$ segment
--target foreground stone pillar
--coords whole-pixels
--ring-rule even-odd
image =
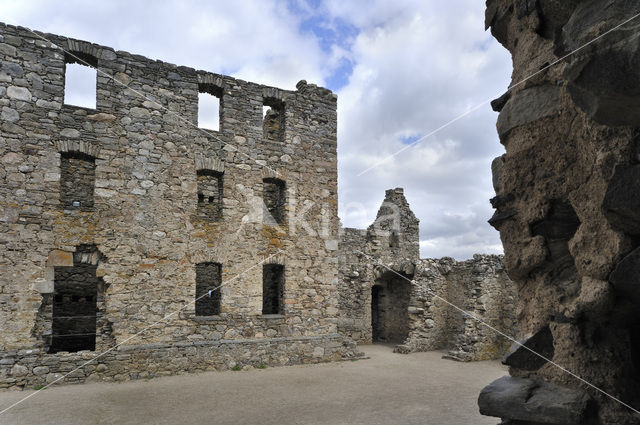
[[[640,12],[640,2],[611,0],[487,0],[486,23],[497,40],[513,54],[512,89],[491,104],[499,114],[497,129],[506,153],[492,164],[496,196],[491,203],[497,210],[490,222],[501,234],[508,274],[517,283],[520,303],[516,314],[523,343],[561,366],[636,409],[640,407],[640,179],[640,17],[606,35],[557,64],[546,67]],[[506,358],[511,377],[503,378],[484,389],[478,403],[483,414],[500,417],[508,424],[640,424],[640,416],[552,364],[515,347]]]

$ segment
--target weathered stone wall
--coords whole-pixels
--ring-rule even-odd
[[[492,103],[500,113],[496,129],[507,153],[493,162],[495,197],[492,202],[497,211],[490,222],[500,231],[508,273],[517,285],[520,301],[517,318],[523,344],[635,409],[640,409],[640,328],[637,254],[640,192],[639,163],[640,59],[640,21],[636,19],[605,36],[606,32],[640,12],[639,2],[604,0],[576,1],[532,1],[488,0],[486,26],[513,56],[512,84],[533,76]],[[484,389],[479,401],[482,413],[503,418],[509,424],[639,424],[639,415],[547,361],[516,347],[506,359],[511,374]],[[557,60],[579,48],[573,55],[555,64]],[[600,39],[584,47],[580,47],[602,35]]]
[[[127,339],[127,344],[164,347],[200,342],[217,347],[264,347],[263,359],[278,358],[279,347],[293,346],[300,337],[319,350],[337,337],[337,236],[336,97],[330,91],[302,81],[293,92],[157,61],[81,41],[45,34],[46,42],[27,29],[0,24],[0,269],[0,351],[7,360],[0,361],[0,380],[6,386],[31,379],[13,381],[12,362],[23,359],[8,353],[36,350],[28,355],[35,365],[46,358],[50,339],[47,328],[51,294],[55,292],[55,268],[73,266],[73,253],[80,245],[94,245],[101,257],[92,262],[104,287],[98,300],[96,350],[101,351]],[[64,105],[65,55],[56,45],[97,64],[97,110]],[[93,206],[66,208],[60,158],[72,153],[92,158],[95,164]],[[195,317],[196,265],[208,262],[222,263],[221,314],[208,317]],[[286,267],[282,315],[262,316],[262,260]],[[283,224],[265,226],[262,221],[264,179],[278,178],[287,185]],[[220,131],[205,133],[195,127],[199,90],[214,91],[221,99]],[[222,210],[204,214],[199,207],[198,170],[222,175],[222,188],[200,187],[202,195],[222,194]],[[279,107],[277,136],[263,137],[263,104]],[[298,355],[295,349],[282,348],[290,362],[334,359],[340,348],[319,356]],[[141,329],[188,304],[189,306],[163,323],[138,335]],[[341,355],[352,353],[347,343]],[[198,366],[185,366],[183,370],[195,370]]]
[[[406,276],[413,276],[416,261],[419,256],[418,220],[412,212],[401,188],[386,191],[385,199],[377,215],[376,221],[367,229],[343,229],[340,241],[339,267],[341,284],[339,289],[340,309],[339,327],[340,332],[362,343],[372,343],[371,311],[372,301],[372,288],[382,276],[393,277],[393,273],[389,274],[389,269]],[[385,264],[386,268],[377,263]]]
[[[348,352],[355,353],[355,343],[347,341],[340,335],[334,335],[223,340],[214,341],[178,342],[170,344],[122,345],[102,356],[94,362],[89,362],[96,354],[86,351],[74,353],[42,354],[32,350],[6,351],[0,361],[2,377],[0,388],[31,388],[45,385],[61,379],[58,383],[71,383],[105,381],[123,381],[133,379],[145,379],[168,375],[230,369],[236,367],[248,368],[268,365],[281,366],[342,360]]]
[[[405,344],[415,350],[448,349],[448,357],[463,361],[473,361],[499,358],[506,353],[511,344],[509,340],[486,325],[488,325],[511,337],[515,334],[515,313],[517,302],[515,287],[506,274],[502,256],[475,254],[472,260],[456,261],[450,258],[434,259],[421,259],[416,270],[416,283],[413,319],[413,330]],[[472,315],[466,315],[460,309]]]
[[[510,345],[509,340],[460,311],[457,307],[508,335],[514,335],[516,298],[514,286],[506,274],[501,256],[475,255],[472,260],[458,262],[450,258],[434,259],[419,259],[418,232],[418,221],[412,213],[401,189],[388,190],[375,222],[366,230],[344,229],[340,242],[340,270],[341,278],[339,331],[360,343],[368,344],[374,341],[397,343],[397,351],[403,352],[447,349],[449,358],[466,361],[497,358],[506,353]],[[401,341],[378,337],[375,331],[381,329],[385,337],[391,328],[393,335],[406,335]],[[397,281],[402,281],[408,285],[407,290]]]

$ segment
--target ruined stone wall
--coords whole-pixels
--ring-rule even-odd
[[[473,318],[448,305],[448,325],[451,335],[449,343],[449,356],[461,360],[482,360],[499,358],[505,354],[512,342],[495,331],[495,329],[509,336],[515,335],[515,317],[517,302],[516,288],[506,274],[502,256],[475,254],[473,259],[451,263],[447,281],[446,299],[473,315]]]
[[[339,298],[340,315],[339,320],[339,328],[341,333],[348,336],[361,343],[372,343],[371,323],[372,288],[383,275],[393,278],[392,270],[405,276],[412,277],[415,270],[415,264],[419,254],[418,220],[410,209],[402,188],[386,190],[385,198],[374,222],[368,229],[343,229],[340,241],[339,270],[340,277]]]
[[[344,229],[340,242],[340,273],[341,277],[339,331],[360,343],[368,344],[375,341],[375,328],[378,324],[379,305],[386,310],[380,320],[392,320],[391,326],[399,335],[398,326],[407,326],[404,341],[379,341],[397,343],[396,350],[400,352],[422,351],[446,349],[450,358],[465,361],[497,358],[506,353],[510,345],[509,340],[460,311],[455,306],[508,335],[514,335],[516,296],[514,286],[506,274],[501,256],[475,255],[473,259],[459,262],[450,258],[434,259],[419,259],[418,221],[412,213],[401,189],[388,190],[375,222],[366,230]],[[410,285],[407,294],[397,283],[399,279]],[[381,292],[385,297],[382,303],[375,301]],[[403,297],[400,303],[398,296]]]
[[[640,192],[639,165],[640,57],[640,21],[636,19],[609,34],[605,33],[640,12],[639,2],[604,0],[574,1],[535,1],[487,0],[486,25],[513,57],[512,84],[526,80],[492,103],[499,113],[497,126],[499,138],[507,152],[492,164],[496,197],[491,201],[497,211],[490,222],[500,231],[508,273],[517,285],[519,302],[517,319],[523,344],[635,409],[640,409],[640,377],[638,294],[638,202]],[[551,363],[515,346],[506,360],[511,374],[484,389],[478,402],[482,413],[503,418],[508,424],[639,424],[640,416]],[[601,35],[601,39],[581,48]],[[553,63],[575,51],[566,59]]]
[[[237,347],[268,347],[261,359],[275,358],[278,345],[264,340],[282,341],[284,362],[331,360],[341,351],[348,356],[350,345],[313,356],[295,354],[296,339],[307,338],[315,353],[337,338],[337,239],[336,96],[329,91],[301,81],[293,92],[161,62],[98,45],[48,34],[45,41],[27,29],[0,24],[0,269],[0,352],[7,353],[0,365],[0,380],[12,383],[14,362],[21,362],[23,350],[46,353],[51,330],[46,326],[55,289],[55,268],[73,266],[73,253],[82,245],[95,246],[100,257],[95,259],[96,275],[105,286],[98,302],[97,352],[126,340],[128,345],[171,347],[177,343],[220,347],[242,341]],[[56,45],[98,64],[96,110],[64,105],[65,62],[72,62]],[[209,262],[222,264],[221,313],[215,316],[195,317],[196,265]],[[71,154],[93,159],[94,170],[80,174],[82,181],[94,181],[93,205],[87,205],[85,192],[78,206],[66,201],[64,179],[79,174],[60,171],[65,157]],[[262,261],[283,265],[286,272],[282,315],[262,315]],[[263,180],[275,178],[285,182],[287,199],[283,224],[263,225]],[[196,128],[198,92],[205,89],[221,96],[220,130],[207,134]],[[222,195],[222,211],[199,211],[199,171],[222,175],[222,187],[200,187],[209,196]],[[262,105],[277,105],[282,116],[276,136],[263,137]],[[138,335],[140,330],[189,304],[165,322]]]
[[[447,349],[447,358],[463,361],[473,361],[499,358],[506,353],[511,344],[508,339],[500,335],[486,325],[490,326],[510,336],[515,334],[515,322],[516,298],[515,287],[506,274],[502,256],[475,254],[472,260],[456,261],[447,257],[439,259],[420,259],[416,268],[411,306],[409,310],[411,320],[410,333],[400,350],[421,351],[440,349]],[[474,316],[466,315],[461,310]]]

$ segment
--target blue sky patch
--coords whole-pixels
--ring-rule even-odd
[[[353,43],[359,32],[357,27],[346,22],[339,18],[327,19],[328,14],[324,10],[321,0],[309,0],[305,3],[310,7],[311,11],[301,6],[299,2],[291,0],[288,3],[289,9],[295,14],[303,17],[298,28],[302,34],[312,34],[317,39],[322,50],[330,54],[335,46],[339,47],[347,51],[351,51]],[[326,86],[333,91],[336,91],[348,84],[349,78],[353,71],[353,62],[346,57],[340,59],[335,67],[331,70],[331,74],[326,77]]]
[[[401,144],[410,145],[414,143],[419,140],[422,136],[421,134],[416,134],[414,135],[404,136],[400,136],[400,141],[403,143]]]

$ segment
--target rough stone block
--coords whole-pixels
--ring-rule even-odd
[[[6,92],[7,96],[12,99],[24,101],[31,101],[31,93],[26,87],[9,86]]]
[[[26,366],[15,364],[11,369],[11,375],[14,376],[24,376],[28,374],[29,370]]]
[[[38,281],[35,286],[36,291],[37,291],[42,294],[49,294],[54,292],[54,284],[53,280],[41,280],[43,281]]]
[[[50,252],[50,253],[46,263],[47,267],[73,267],[73,253],[71,252],[59,250],[54,250]]]
[[[521,340],[519,344],[514,343],[510,349],[509,353],[503,358],[502,363],[509,366],[524,370],[533,371],[538,369],[548,362],[540,356],[543,356],[551,361],[554,353],[553,336],[548,326],[545,326],[533,335],[529,335]]]
[[[585,392],[567,388],[537,380],[505,376],[495,381],[483,389],[479,396],[478,403],[481,414],[506,419],[548,424],[567,425],[584,425],[586,422],[590,398]]]
[[[640,55],[638,55],[638,41],[634,36],[638,23],[632,23],[609,33],[606,48],[595,49],[587,54],[578,55],[564,71],[563,77],[569,81],[568,91],[576,105],[582,109],[588,116],[599,123],[613,126],[636,125],[640,119],[640,76],[635,73],[629,73],[627,69],[636,69],[640,64]],[[622,2],[614,0],[582,1],[563,28],[564,44],[569,51],[577,48],[593,38],[593,28],[604,22],[622,21],[637,14],[640,10],[639,2]]]
[[[611,274],[609,279],[615,290],[626,302],[636,306],[640,303],[640,248],[636,248],[619,262]]]
[[[6,107],[3,107],[1,112],[0,117],[2,120],[10,122],[14,122],[18,121],[20,116],[18,112],[14,109],[4,106]]]
[[[546,85],[544,86],[537,86],[522,90],[516,93],[508,100],[498,118],[497,127],[500,138],[502,141],[512,129],[522,125],[535,122],[543,118],[559,114],[561,103],[561,89],[556,86]]]
[[[617,165],[614,170],[614,173],[609,182],[602,206],[606,216],[612,226],[616,229],[626,233],[636,235],[640,234],[640,165]]]
[[[45,375],[45,374],[49,373],[49,368],[46,366],[38,366],[33,368],[33,374],[37,376]]]

